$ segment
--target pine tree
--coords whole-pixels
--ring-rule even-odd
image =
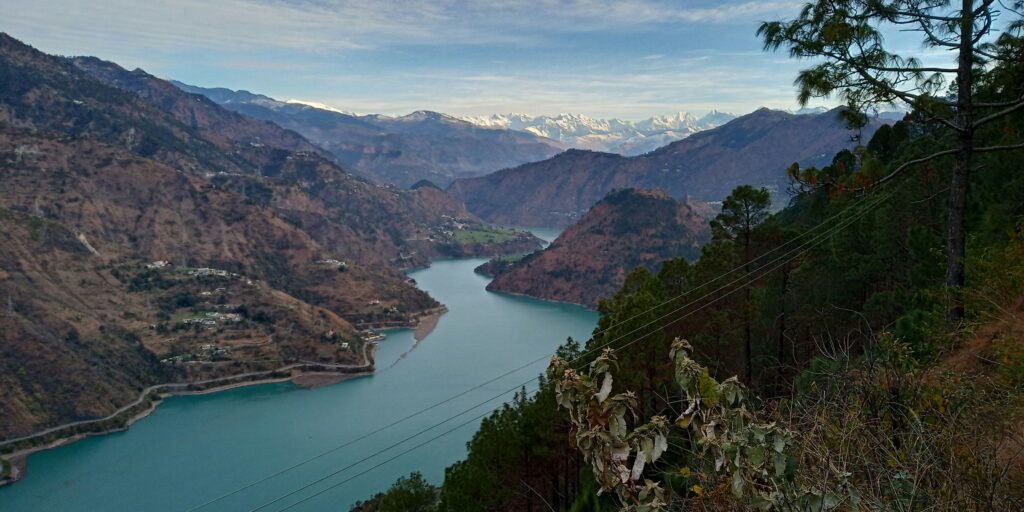
[[[713,239],[729,240],[738,245],[742,253],[742,262],[745,272],[749,277],[752,260],[752,235],[755,228],[767,219],[771,202],[769,192],[765,189],[755,189],[747,184],[735,188],[731,194],[723,202],[722,210],[711,223]],[[745,287],[744,292],[743,319],[744,323],[745,361],[745,377],[748,384],[752,382],[753,376],[750,292],[750,287]]]
[[[1020,19],[1024,1],[1016,0],[1011,6],[991,0],[963,0],[958,4],[945,0],[819,0],[806,5],[795,20],[763,23],[758,30],[766,50],[787,49],[792,57],[822,61],[801,72],[796,80],[799,102],[804,106],[811,98],[837,95],[848,103],[847,119],[859,127],[867,121],[866,109],[896,104],[907,104],[954,135],[949,147],[900,166],[883,179],[888,179],[912,164],[918,164],[947,156],[953,156],[947,230],[946,302],[947,320],[951,327],[957,327],[964,318],[963,288],[965,281],[965,222],[968,181],[976,153],[1024,149],[1024,144],[979,146],[975,137],[978,130],[1024,107],[1024,95],[1012,89],[996,101],[979,101],[975,98],[976,86],[990,63],[1006,63],[1010,57],[1000,48],[1014,42],[1022,27]],[[919,59],[894,53],[885,47],[883,33],[886,29],[918,31],[925,47],[949,51],[956,61],[944,66],[923,65]],[[1002,33],[996,28],[1000,15],[1017,15]],[[942,88],[952,78],[950,93],[943,96]]]

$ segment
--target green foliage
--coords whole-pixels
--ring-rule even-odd
[[[941,69],[923,67],[917,58],[902,56],[887,49],[882,32],[889,27],[911,25],[921,28],[924,46],[949,48],[964,17],[947,2],[914,2],[903,0],[841,0],[837,1],[817,1],[806,5],[798,17],[792,20],[765,22],[757,29],[766,50],[785,50],[795,59],[818,59],[814,65],[801,71],[796,81],[799,90],[798,99],[804,105],[812,98],[837,94],[858,112],[866,105],[912,101],[920,95],[919,107],[932,104],[927,101],[938,95],[946,83]],[[860,126],[867,120],[862,118]]]
[[[915,309],[897,319],[893,331],[895,336],[908,344],[913,355],[919,361],[931,361],[938,355],[937,347],[930,342],[939,337],[936,326],[941,325],[941,319],[937,317],[936,311],[931,311]]]
[[[711,223],[714,238],[720,240],[744,241],[748,240],[753,229],[767,219],[771,202],[769,193],[765,188],[755,189],[748,185],[742,185],[735,188],[731,194],[723,201],[722,210]]]
[[[455,230],[453,234],[455,241],[461,244],[480,244],[501,243],[515,240],[519,235],[515,230],[504,228],[476,228],[472,229],[467,229]]]
[[[419,472],[413,472],[407,477],[399,478],[381,498],[378,510],[380,512],[430,512],[436,509],[437,497],[437,490],[426,481]]]
[[[569,423],[556,404],[553,384],[542,378],[537,392],[531,396],[523,389],[513,400],[484,420],[468,446],[469,454],[466,459],[447,468],[439,509],[445,512],[491,510],[543,510],[549,505],[567,510],[580,493],[582,482],[579,455],[568,442]],[[570,338],[557,352],[560,357],[571,360],[579,357],[579,344]]]
[[[821,512],[843,508],[857,510],[860,500],[858,493],[847,485],[848,473],[833,474],[831,487],[808,488],[798,477],[793,433],[774,422],[759,421],[757,411],[751,409],[743,387],[735,377],[719,382],[709,375],[708,370],[690,358],[692,348],[686,340],[676,339],[669,355],[674,364],[676,383],[683,392],[685,409],[675,420],[675,425],[690,435],[695,449],[691,462],[702,467],[701,475],[712,474],[727,479],[732,497],[749,507],[765,511],[774,510]],[[641,424],[634,395],[629,391],[611,396],[612,380],[611,370],[617,361],[610,350],[591,363],[588,374],[579,375],[565,361],[555,358],[549,368],[549,377],[555,382],[558,405],[568,410],[573,423],[573,440],[589,463],[602,491],[615,490],[622,511],[650,512],[669,509],[672,499],[661,483],[644,477],[645,467],[658,461],[668,449],[668,426],[665,417],[656,416]],[[703,486],[696,484],[689,489],[698,500],[704,497]],[[686,478],[693,472],[685,465],[678,473]]]
[[[863,148],[841,153],[822,169],[798,170],[797,184],[837,183],[846,189],[809,186],[783,210],[753,223],[746,240],[736,236],[735,207],[719,221],[719,236],[703,247],[698,261],[668,260],[657,273],[643,268],[630,273],[619,292],[599,305],[599,331],[585,346],[588,351],[608,344],[617,349],[611,391],[603,393],[604,376],[571,382],[588,414],[560,414],[554,384],[545,381],[534,396],[523,395],[485,421],[469,446],[469,456],[447,470],[441,510],[547,510],[615,510],[620,504],[608,498],[621,490],[637,498],[649,481],[658,483],[665,498],[685,509],[708,511],[752,509],[772,502],[775,484],[800,506],[850,506],[856,490],[862,510],[1019,510],[1021,476],[998,465],[1024,408],[1020,393],[1024,372],[1023,336],[997,336],[985,344],[984,363],[995,374],[974,380],[944,367],[961,346],[944,331],[942,311],[947,209],[948,165],[940,159],[887,181],[883,187],[870,184],[902,164],[946,147],[950,139],[922,114],[915,113],[876,134]],[[1017,155],[979,154],[968,197],[968,320],[989,322],[1020,301],[1024,288],[1024,179]],[[684,426],[667,430],[668,449],[653,463],[645,460],[638,479],[631,473],[644,444],[631,445],[632,435],[654,417],[683,418]],[[995,101],[1011,92],[1024,93],[1024,66],[997,65],[978,85],[976,98]],[[1024,129],[1024,116],[1019,113],[984,128],[980,134],[993,144],[1018,144]],[[581,432],[575,423],[595,431],[585,438],[589,460],[604,460],[628,447],[628,459],[602,465],[599,475],[568,442]],[[682,386],[676,360],[665,362],[674,338],[686,335],[690,343]],[[745,326],[750,326],[752,377],[743,387],[723,377],[744,373]],[[749,298],[723,274],[749,262]],[[577,370],[595,362],[595,354],[580,359],[575,343],[558,355]],[[762,255],[812,230],[786,250],[813,238],[816,242],[778,261],[784,251]],[[715,422],[716,442],[705,442],[707,426],[718,419],[731,423],[729,446]],[[786,440],[784,461],[773,445],[777,433]],[[746,397],[738,411],[734,392]],[[618,452],[594,447],[619,446]],[[602,486],[613,491],[595,495]]]
[[[730,286],[711,294],[731,279],[700,287],[745,261],[738,242],[721,237],[702,247],[702,257],[692,264],[670,259],[656,274],[644,268],[630,273],[619,293],[600,304],[599,334],[586,344],[589,350],[614,340],[613,349],[620,346],[611,397],[628,389],[634,392],[637,421],[627,412],[627,434],[653,415],[679,416],[689,406],[675,378],[675,367],[663,363],[673,338],[688,333],[695,359],[707,365],[695,378],[697,393],[722,406],[722,377],[743,372],[743,311],[750,307],[753,371],[750,394],[784,397],[777,405],[794,416],[775,418],[778,425],[786,424],[800,443],[785,462],[768,459],[773,451],[739,450],[740,465],[751,462],[808,492],[804,500],[828,502],[825,492],[843,496],[839,475],[851,472],[848,482],[861,492],[862,504],[874,503],[879,510],[894,509],[908,497],[905,475],[917,475],[911,464],[951,456],[958,438],[964,445],[981,442],[962,421],[942,433],[925,429],[923,423],[893,423],[902,407],[926,405],[933,411],[928,428],[942,419],[935,393],[949,412],[949,391],[925,391],[904,384],[910,379],[920,379],[952,349],[951,340],[942,334],[941,307],[945,178],[938,167],[928,167],[887,185],[889,195],[870,210],[859,196],[815,190],[798,197],[790,206],[760,223],[750,231],[751,274],[762,276],[752,286],[749,303]],[[545,408],[557,408],[552,384],[545,384],[534,398],[521,398],[486,421],[470,445],[470,456],[447,471],[443,510],[523,510],[530,499],[537,510],[545,506],[521,481],[526,481],[558,509],[610,507],[608,492],[597,498],[585,485],[593,470],[580,474],[573,449],[566,449],[572,431],[570,420]],[[992,157],[970,192],[972,289],[978,290],[969,314],[979,318],[1020,297],[1024,275],[1020,196],[1024,181],[1012,159]],[[695,510],[732,510],[742,506],[732,492],[732,474],[720,475],[701,456],[692,434],[668,434],[669,449],[654,466],[645,461],[642,479],[630,492],[637,493],[645,480],[660,481],[666,495]],[[870,159],[887,168],[927,151],[935,140],[913,119],[897,124],[865,153],[838,155],[834,164]],[[849,461],[856,458],[841,438],[817,439],[838,424],[844,436],[859,435],[862,452],[887,440],[926,433],[935,443],[872,451],[870,459],[826,473],[831,479],[810,478],[812,472],[836,463],[824,457],[846,453]],[[759,256],[833,216],[826,229],[844,223],[807,252],[768,273],[753,271],[778,256]],[[1024,368],[1024,354],[1007,349],[997,359],[1007,366],[1004,381],[1014,383],[1014,368]],[[981,486],[982,466],[963,465],[957,479]],[[743,479],[743,492],[763,489],[753,475]],[[812,406],[848,402],[849,412]],[[988,486],[1001,497],[1008,487],[989,481]],[[974,402],[980,399],[961,386],[957,392]],[[578,368],[593,361],[586,357],[572,366]],[[889,493],[875,494],[881,481]],[[895,468],[886,460],[890,455],[900,462]],[[833,419],[814,419],[815,410]],[[938,492],[942,485],[934,484],[926,492]],[[712,308],[697,307],[717,298]]]
[[[664,490],[658,483],[642,478],[645,466],[656,462],[668,448],[667,435],[668,420],[662,416],[656,416],[643,425],[632,425],[638,419],[638,402],[635,394],[628,392],[611,395],[613,382],[611,370],[615,361],[609,348],[591,363],[589,373],[580,375],[565,361],[556,357],[549,366],[548,375],[555,385],[556,399],[559,406],[568,410],[573,427],[572,441],[582,453],[584,459],[591,467],[601,492],[614,490],[622,503],[638,503],[635,510],[642,512],[664,510],[668,506]]]

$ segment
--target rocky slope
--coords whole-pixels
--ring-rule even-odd
[[[825,164],[839,150],[852,146],[851,134],[833,111],[815,115],[795,115],[784,112],[761,109],[716,128],[698,133],[645,155],[628,158],[613,154],[571,150],[547,160],[501,171],[484,177],[457,180],[448,189],[449,194],[465,203],[469,210],[488,221],[506,225],[541,227],[562,227],[570,224],[611,190],[630,187],[662,189],[677,199],[691,197],[710,202],[722,200],[737,185],[748,184],[773,190],[776,204],[785,204],[786,168],[796,160],[803,165]],[[877,121],[863,131],[869,137],[878,126]]]
[[[430,256],[458,251],[487,254],[538,246],[539,240],[517,231],[481,241],[467,234],[494,231],[436,188],[410,191],[376,185],[341,170],[298,134],[232,113],[137,70],[130,72],[95,59],[69,60],[46,55],[0,33],[0,215],[2,238],[0,249],[0,366],[4,393],[0,393],[0,425],[0,439],[75,420],[103,416],[136,396],[143,386],[168,380],[209,378],[305,360],[364,365],[361,339],[355,332],[360,325],[409,323],[440,305],[408,282],[400,267],[428,263]],[[169,262],[155,270],[145,266],[156,260]]]
[[[600,299],[608,297],[617,292],[629,271],[641,265],[653,269],[666,259],[679,257],[691,260],[699,256],[699,246],[710,237],[706,219],[696,212],[703,207],[680,203],[661,191],[626,189],[612,192],[563,233],[547,248],[517,260],[493,261],[479,268],[479,272],[497,276],[486,288],[492,291],[520,294],[551,300],[575,303],[594,308]]]
[[[446,187],[455,178],[478,176],[523,163],[543,160],[565,149],[554,141],[526,132],[483,127],[439,113],[423,111],[400,117],[376,115],[358,116],[298,103],[282,102],[266,96],[221,88],[211,89],[173,82],[186,91],[209,98],[228,109],[296,131],[332,154],[339,162],[379,182],[396,184],[404,188],[425,179]]]
[[[326,308],[315,306],[241,275],[195,274],[195,270],[170,265],[161,269],[149,268],[125,256],[120,245],[82,236],[61,223],[0,208],[0,290],[3,306],[0,316],[0,396],[0,439],[24,435],[61,423],[105,416],[118,406],[133,401],[142,388],[159,383],[191,381],[275,368],[283,361],[309,360],[352,365],[365,365],[362,340],[350,324]],[[323,268],[322,275],[337,270]]]
[[[488,229],[458,202],[435,190],[404,191],[394,187],[374,185],[341,170],[324,156],[331,155],[298,134],[267,121],[262,121],[224,109],[204,96],[191,94],[170,83],[138,70],[128,71],[115,64],[90,57],[70,59],[75,66],[106,84],[135,94],[231,153],[243,169],[238,172],[224,171],[205,177],[218,186],[230,188],[257,201],[265,201],[285,217],[303,226],[321,243],[335,250],[340,257],[422,266],[430,256],[450,256],[458,254],[492,254],[533,248],[538,241],[524,233],[508,242],[508,246],[462,247],[450,237],[436,236],[449,228],[453,219],[466,227]],[[266,188],[301,188],[300,198],[293,193],[267,196]],[[353,243],[352,238],[372,239],[372,245]],[[421,243],[428,238],[437,243]]]

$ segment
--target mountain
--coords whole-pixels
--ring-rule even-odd
[[[600,299],[612,296],[623,283],[627,274],[639,265],[654,270],[665,260],[673,258],[696,259],[700,245],[709,238],[708,221],[697,212],[706,209],[706,205],[691,205],[678,202],[662,191],[626,189],[614,191],[595,205],[577,222],[571,226],[548,247],[518,260],[499,260],[490,262],[480,270],[496,276],[486,289],[493,291],[526,295],[551,300],[575,303],[594,308]]]
[[[548,158],[564,149],[562,145],[531,133],[497,128],[484,128],[437,112],[421,111],[399,117],[376,115],[358,116],[311,106],[305,103],[280,101],[246,91],[233,91],[221,88],[210,89],[172,82],[184,91],[203,96],[230,110],[293,130],[327,151],[340,163],[379,182],[394,183],[406,188],[424,178],[445,187],[457,178],[479,176],[504,168]]]
[[[816,107],[802,107],[796,110],[790,112],[796,115],[813,115],[822,114],[829,111],[828,107],[818,106]]]
[[[431,256],[448,256],[472,252],[472,248],[458,247],[453,238],[437,235],[458,219],[463,227],[489,229],[467,212],[462,205],[436,189],[406,191],[369,183],[340,169],[325,157],[330,155],[296,133],[267,121],[261,121],[223,108],[207,98],[188,93],[169,83],[139,70],[129,72],[112,63],[93,58],[77,58],[69,60],[76,67],[109,85],[138,95],[178,121],[198,130],[206,138],[253,168],[207,176],[219,186],[233,188],[249,195],[257,194],[261,185],[251,183],[250,171],[258,174],[261,182],[272,181],[287,185],[298,185],[311,199],[310,203],[299,206],[293,201],[280,203],[280,212],[293,221],[303,225],[320,242],[337,249],[339,256],[387,264],[401,255],[418,254],[406,263],[414,265],[426,264]],[[526,236],[512,242],[509,251],[519,251],[538,242],[531,237]],[[352,244],[350,238],[364,238],[369,233],[372,245]],[[486,254],[506,251],[500,247],[479,248]],[[256,97],[244,92],[241,97]]]
[[[838,119],[838,110],[816,115],[798,115],[766,109],[761,109],[715,128],[698,133],[645,155],[630,157],[589,151],[571,150],[544,161],[504,170],[484,177],[458,180],[449,187],[448,193],[466,204],[469,210],[487,221],[505,225],[566,227],[612,190],[627,188],[663,189],[672,196],[681,199],[692,197],[708,202],[721,201],[736,185],[745,184],[768,188],[776,197],[775,204],[785,204],[784,192],[788,182],[785,169],[795,161],[803,165],[820,165],[828,163],[837,151],[852,146],[851,134]],[[868,138],[881,122],[876,120],[863,131]]]
[[[0,228],[0,310],[1,413],[12,421],[0,422],[0,438],[31,432],[63,422],[100,417],[131,401],[144,386],[159,382],[218,378],[303,361],[371,368],[358,328],[410,324],[441,305],[411,284],[400,268],[428,263],[432,256],[516,252],[538,247],[540,241],[528,234],[487,226],[435,186],[406,190],[371,183],[341,170],[300,134],[226,110],[211,101],[186,93],[150,75],[91,58],[66,59],[47,55],[0,33]]]
[[[594,150],[629,155],[643,154],[701,131],[721,125],[736,117],[731,114],[713,111],[700,118],[685,112],[667,116],[658,116],[637,122],[626,121],[618,119],[597,119],[577,114],[567,114],[533,117],[522,114],[493,115],[488,117],[466,117],[465,120],[484,127],[526,131],[540,136],[559,141],[572,148]]]
[[[369,368],[361,339],[352,325],[327,308],[312,305],[268,285],[237,274],[194,276],[181,267],[149,268],[131,257],[123,245],[83,236],[66,225],[33,215],[0,208],[0,293],[4,300],[0,321],[0,387],[5,390],[0,399],[0,438],[23,435],[60,423],[106,416],[116,407],[134,401],[143,387],[170,382],[188,382],[248,372],[269,371],[284,361],[309,360]],[[358,281],[332,279],[337,270],[324,267],[315,276],[326,283],[349,286]]]
[[[875,111],[872,115],[877,121],[893,122],[901,120],[907,115],[907,112],[901,111]],[[819,106],[817,107],[805,107],[795,110],[788,111],[797,115],[809,115],[826,113],[830,110],[826,107]]]

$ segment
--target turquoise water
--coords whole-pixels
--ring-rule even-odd
[[[518,227],[516,228],[528,231],[549,244],[555,240],[564,230],[564,228],[524,228]]]
[[[26,479],[0,490],[0,512],[79,511],[184,511],[369,432],[553,351],[568,336],[585,340],[597,322],[596,314],[578,307],[486,292],[487,279],[472,272],[484,259],[436,261],[430,268],[411,273],[421,287],[450,308],[430,337],[416,345],[409,330],[391,331],[377,353],[378,374],[316,389],[304,389],[288,383],[248,387],[208,395],[172,397],[128,431],[94,438],[30,456]],[[540,374],[546,364],[542,362],[369,438],[202,509],[206,511],[247,511],[369,455]],[[351,504],[386,488],[398,477],[418,469],[434,484],[442,481],[444,468],[465,455],[465,446],[479,422],[475,422],[289,510],[304,511],[347,511]],[[402,445],[263,510],[276,511],[369,468],[487,410],[480,407]],[[488,404],[487,409],[499,406],[500,400]]]

